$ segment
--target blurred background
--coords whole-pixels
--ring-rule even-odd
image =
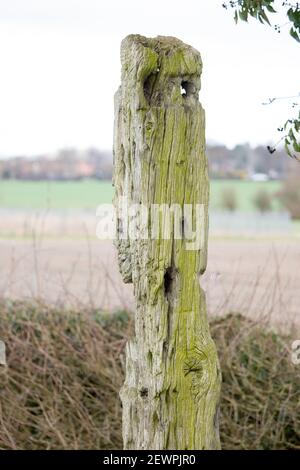
[[[3,448],[75,448],[120,445],[119,405],[116,401],[98,414],[95,400],[84,401],[85,385],[68,376],[64,364],[70,355],[69,369],[78,377],[83,375],[73,368],[73,357],[82,354],[76,366],[95,381],[88,384],[100,403],[109,402],[112,390],[116,396],[122,377],[119,355],[127,336],[114,335],[110,345],[94,325],[72,330],[68,322],[55,321],[60,310],[92,311],[101,328],[110,323],[106,316],[118,312],[118,321],[127,323],[126,312],[134,310],[132,287],[124,284],[119,275],[113,243],[96,239],[96,209],[100,203],[111,203],[113,195],[112,178],[113,96],[120,83],[120,42],[127,34],[138,33],[146,36],[173,35],[200,50],[204,64],[200,99],[206,111],[206,130],[210,180],[210,225],[208,267],[201,281],[206,292],[209,315],[215,319],[232,312],[239,323],[239,315],[287,334],[299,332],[300,271],[300,163],[288,157],[280,144],[272,155],[268,150],[283,136],[278,130],[291,115],[295,99],[281,99],[264,106],[272,97],[299,96],[299,46],[282,26],[280,34],[256,21],[234,25],[233,11],[224,9],[220,0],[161,1],[41,0],[0,0],[0,293],[2,314],[1,337],[7,342],[13,376],[9,384],[11,396],[2,410],[0,443]],[[257,395],[250,389],[234,391],[235,378],[228,386],[222,431],[228,438],[225,447],[240,448],[240,440],[245,436],[244,447],[269,448],[300,445],[299,431],[300,419],[290,401],[294,377],[290,362],[282,363],[283,352],[278,349],[276,358],[268,359],[273,340],[264,336],[256,351],[266,351],[250,372],[261,370],[261,361],[268,357],[263,369],[269,380],[259,376],[260,391]],[[244,375],[252,353],[228,348],[234,335],[238,346],[241,333],[249,324],[236,323],[231,336],[220,336],[218,324],[214,330],[225,359],[227,348]],[[42,398],[36,387],[34,398],[29,392],[32,382],[44,384],[45,377],[36,367],[35,351],[44,353],[42,364],[50,375],[52,392]],[[285,371],[290,388],[262,395],[265,384],[283,384]],[[257,398],[256,402],[247,401],[236,411],[235,398],[251,396]],[[54,311],[53,320],[31,313],[32,302],[37,312]],[[20,357],[31,358],[32,369],[19,369]],[[63,346],[72,331],[72,354]],[[58,368],[61,380],[50,374],[51,364]],[[80,387],[73,390],[74,404],[68,394],[73,382]],[[21,392],[15,388],[20,378],[25,381]],[[257,345],[255,336],[247,339],[247,345]],[[267,376],[281,367],[281,376]],[[111,362],[103,365],[103,350]],[[64,355],[59,363],[58,343]],[[11,347],[18,333],[18,348]],[[274,405],[271,395],[279,399]]]
[[[111,203],[113,195],[112,179],[113,96],[120,82],[119,48],[122,38],[131,33],[174,35],[200,50],[204,65],[200,98],[206,110],[207,126],[207,148],[211,185],[209,262],[203,282],[207,290],[210,309],[221,313],[232,309],[253,314],[262,309],[261,295],[274,289],[279,296],[278,279],[288,284],[281,297],[264,307],[278,319],[297,316],[300,219],[300,165],[286,156],[280,145],[274,154],[268,152],[267,145],[272,146],[282,136],[277,130],[290,115],[295,100],[278,100],[269,106],[263,105],[269,98],[296,94],[298,46],[283,29],[281,34],[256,22],[235,25],[232,12],[224,9],[220,1],[193,0],[185,8],[180,1],[162,3],[155,0],[145,9],[143,3],[136,0],[106,3],[95,0],[0,0],[0,52],[2,68],[0,79],[0,264],[0,296],[8,298],[39,298],[56,303],[91,303],[105,309],[133,306],[131,288],[123,285],[119,276],[112,243],[96,240],[96,208],[100,203]],[[254,285],[258,285],[255,299],[252,292]]]

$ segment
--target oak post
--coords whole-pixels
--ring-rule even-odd
[[[121,48],[122,80],[115,97],[114,165],[115,205],[117,216],[117,246],[120,271],[124,281],[133,283],[136,302],[135,325],[135,337],[128,342],[126,352],[126,379],[120,394],[123,406],[123,436],[125,449],[219,449],[218,413],[221,375],[215,346],[210,334],[206,311],[205,295],[198,281],[206,269],[207,251],[209,185],[205,149],[205,115],[198,98],[202,65],[199,52],[174,37],[159,37],[150,39],[137,35],[130,35],[123,40]]]

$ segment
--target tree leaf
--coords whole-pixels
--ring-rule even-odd
[[[300,152],[300,142],[295,141],[294,143],[293,141],[293,148],[295,151],[296,152]]]
[[[248,11],[245,9],[241,9],[243,10],[239,11],[239,15],[240,19],[247,22],[248,18]]]
[[[270,25],[270,22],[264,10],[261,9],[260,13],[259,14],[266,23]]]
[[[238,21],[238,14],[237,10],[235,10],[234,18],[236,25]]]
[[[258,11],[257,7],[251,7],[253,8],[249,9],[249,12],[252,17],[257,18],[258,18]]]
[[[284,145],[286,153],[291,157],[291,152],[289,147],[290,141],[289,143],[288,139],[285,139],[285,143]]]
[[[290,35],[298,42],[300,42],[300,40],[299,36],[297,32],[294,28],[291,28],[290,31]]]
[[[264,21],[260,13],[258,13],[258,18],[261,23],[264,24]]]
[[[292,128],[290,128],[288,135],[291,140],[291,141],[295,142],[296,140],[296,139],[293,132]]]

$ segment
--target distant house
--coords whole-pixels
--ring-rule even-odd
[[[253,173],[250,178],[252,181],[259,182],[264,182],[269,180],[270,179],[268,175],[264,173]]]
[[[94,170],[93,165],[83,160],[78,160],[80,161],[75,162],[74,167],[75,176],[80,178],[84,178],[91,177],[94,175]]]

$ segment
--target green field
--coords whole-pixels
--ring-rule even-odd
[[[111,182],[107,181],[88,180],[63,182],[51,181],[40,181],[36,182],[11,180],[2,180],[0,183],[0,208],[29,209],[89,209],[94,210],[100,203],[111,203],[113,195],[113,188]],[[273,194],[280,188],[281,183],[276,181],[264,182],[258,182],[234,180],[213,180],[211,183],[211,208],[215,210],[221,208],[222,192],[224,188],[231,187],[236,191],[238,202],[238,210],[247,211],[254,211],[253,200],[255,194],[259,189],[263,188]],[[273,209],[279,209],[279,205],[274,197]]]
[[[107,181],[88,180],[78,181],[40,181],[36,182],[12,180],[0,181],[0,208],[6,208],[29,209],[94,209],[101,203],[111,203],[113,195],[113,188],[111,182]]]

